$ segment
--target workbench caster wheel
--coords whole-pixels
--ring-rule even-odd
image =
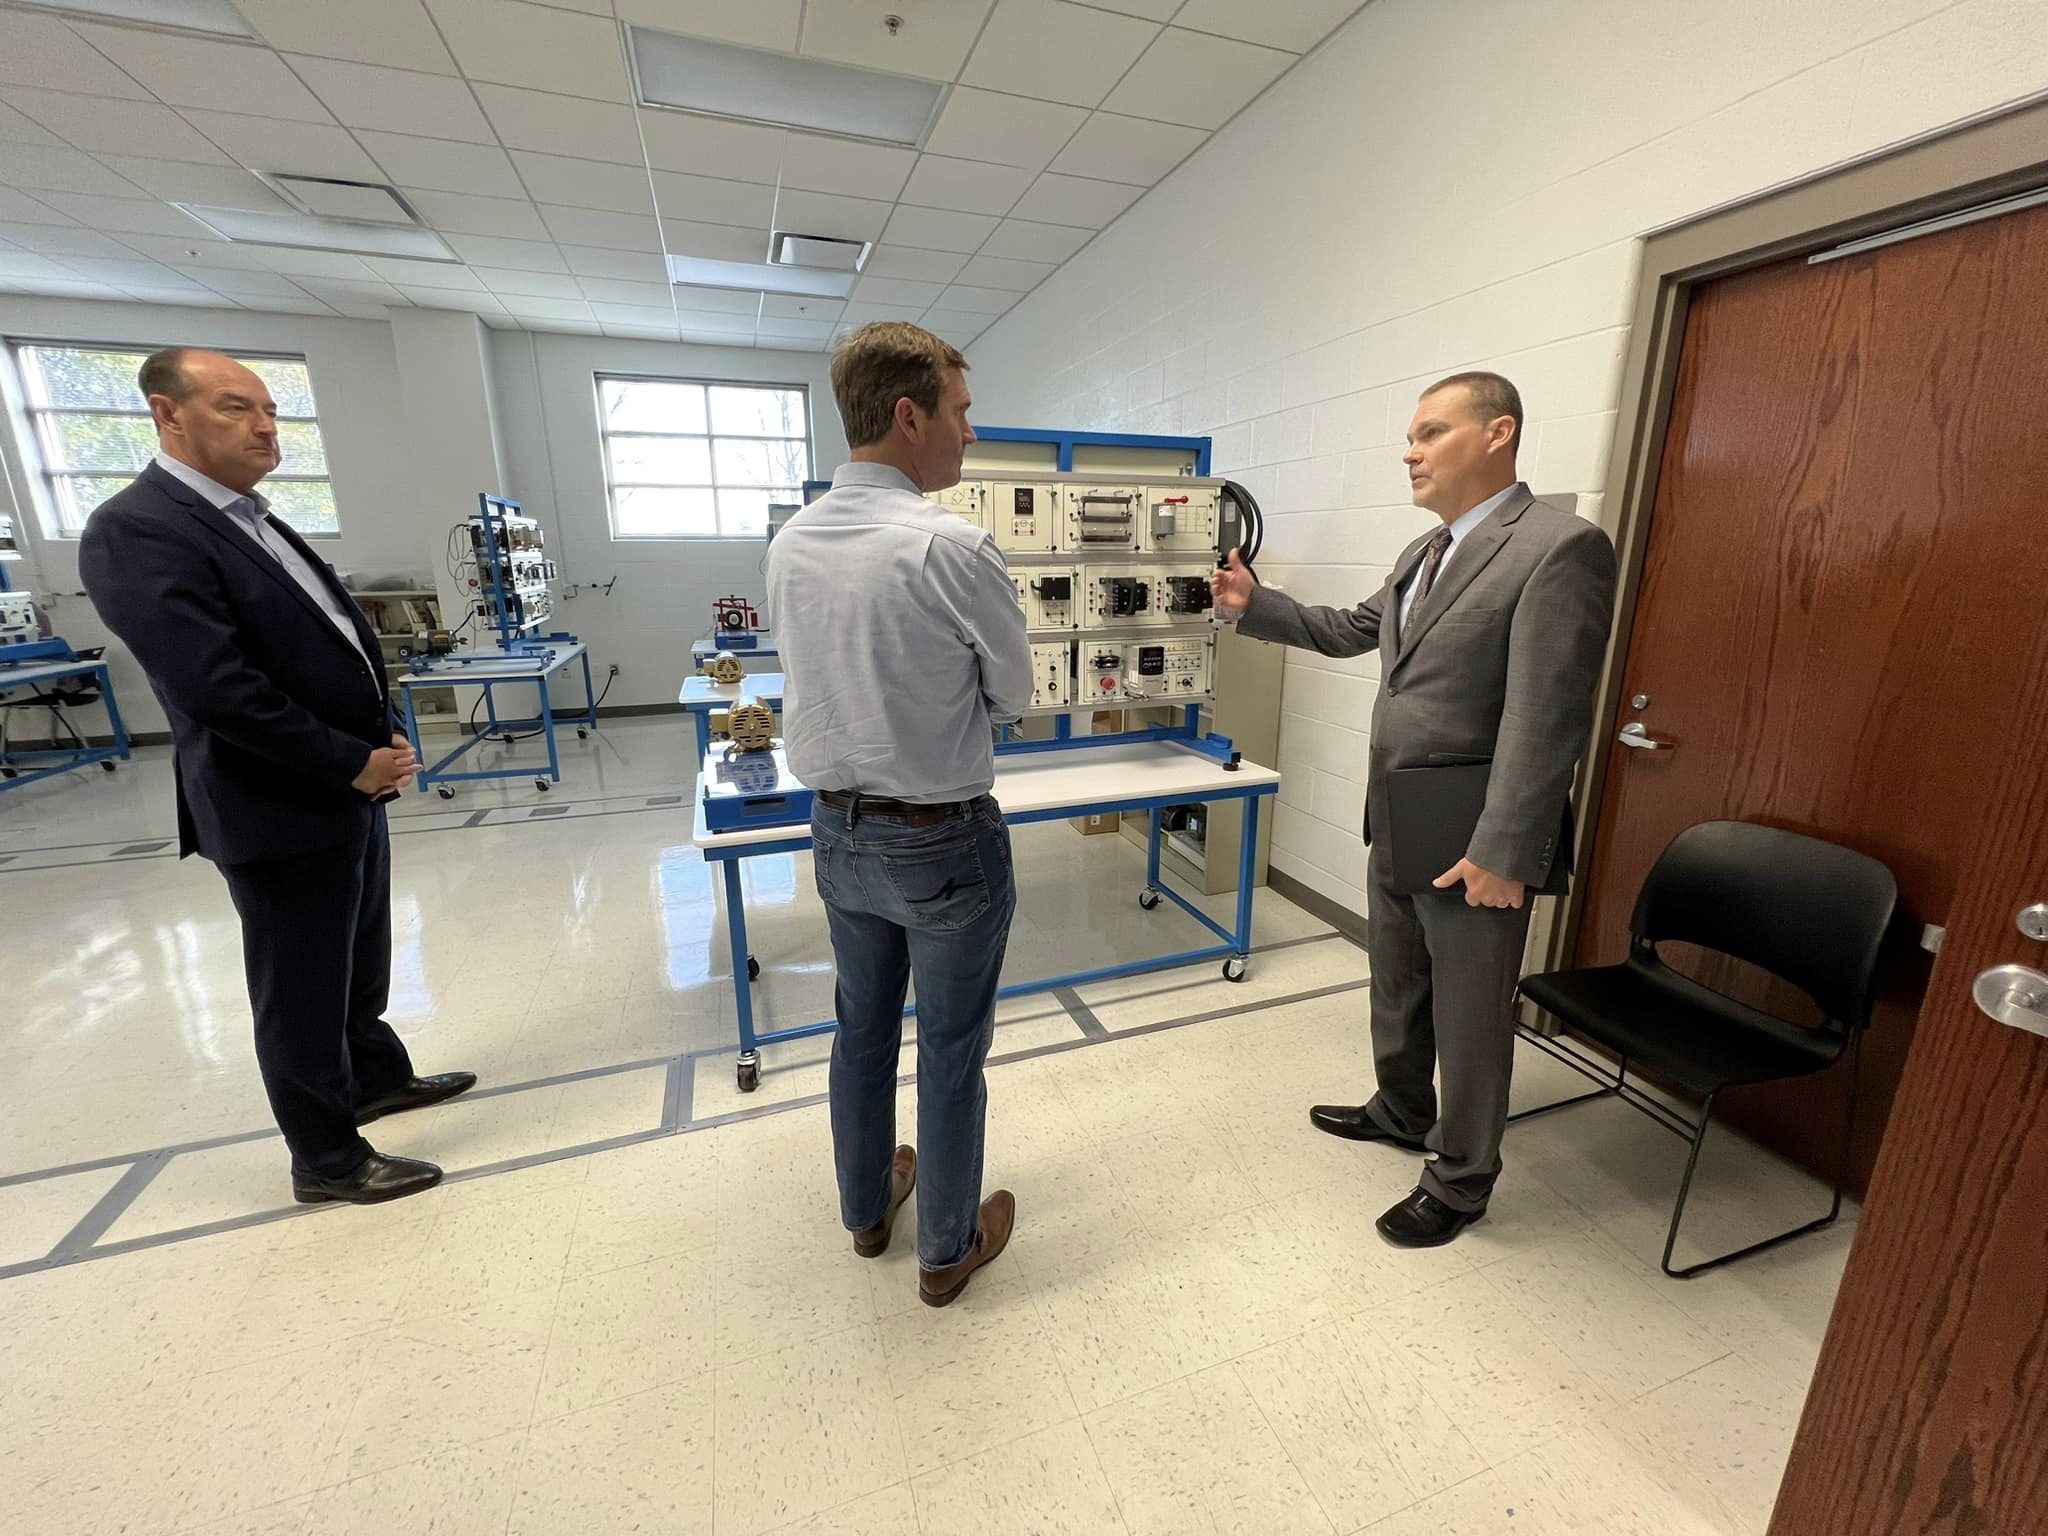
[[[587,739],[588,731],[584,728],[579,727],[576,733],[579,740],[583,739]]]
[[[544,793],[548,791],[550,787],[550,781],[543,777],[536,777],[534,783],[536,790]]]
[[[751,1093],[756,1091],[759,1085],[760,1071],[758,1057],[750,1054],[741,1055],[737,1070],[737,1087],[741,1093]]]
[[[436,787],[437,796],[444,800],[452,800],[455,796],[455,792],[452,786],[441,785]]]
[[[100,764],[103,771],[109,774],[116,772],[117,764],[111,760],[103,760]]]
[[[761,974],[761,967],[757,958],[749,956],[747,962],[747,973],[750,981],[758,981]]]
[[[1159,892],[1155,889],[1148,888],[1140,892],[1138,903],[1142,910],[1151,911],[1158,906],[1161,898]]]
[[[1247,959],[1243,956],[1232,956],[1223,963],[1222,974],[1226,980],[1233,983],[1240,983],[1245,979],[1247,972]]]

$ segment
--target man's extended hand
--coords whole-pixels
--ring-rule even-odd
[[[418,771],[418,764],[409,740],[394,734],[392,747],[372,750],[368,762],[352,782],[352,787],[373,799],[409,787]]]
[[[1238,619],[1248,609],[1256,579],[1252,572],[1242,563],[1241,552],[1234,548],[1229,552],[1227,566],[1212,572],[1210,577],[1215,618],[1226,621]]]
[[[1523,882],[1503,878],[1485,870],[1468,859],[1461,859],[1455,866],[1433,882],[1437,889],[1447,889],[1461,881],[1465,884],[1465,899],[1468,906],[1519,909],[1524,904],[1525,888]]]

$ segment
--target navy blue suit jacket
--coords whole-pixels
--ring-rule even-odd
[[[135,654],[169,719],[174,745],[181,857],[196,852],[222,864],[275,859],[335,846],[361,834],[379,809],[351,785],[375,748],[388,747],[397,722],[382,669],[368,669],[363,658],[382,655],[374,633],[327,564],[279,521],[272,521],[342,598],[364,649],[359,653],[285,568],[205,498],[154,463],[91,515],[80,542],[80,575],[105,625]]]

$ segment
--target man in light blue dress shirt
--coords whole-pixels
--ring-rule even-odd
[[[983,1069],[993,1036],[996,993],[1015,901],[1008,832],[994,800],[993,724],[1017,720],[1031,700],[1030,655],[1022,609],[994,538],[924,498],[958,482],[971,431],[964,359],[956,349],[916,325],[882,322],[852,334],[833,361],[833,387],[853,453],[825,495],[790,519],[769,549],[767,590],[786,678],[783,711],[788,765],[816,794],[812,825],[816,886],[827,910],[837,969],[837,1018],[829,1092],[842,1219],[863,1257],[884,1252],[894,1216],[923,1172],[917,1219],[921,1299],[943,1307],[1005,1246],[1015,1221],[1015,1197],[1002,1189],[981,1200],[986,1097]],[[896,1080],[907,984],[914,974],[918,1001],[918,1149],[894,1145]]]

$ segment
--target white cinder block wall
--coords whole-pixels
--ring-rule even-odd
[[[2048,37],[2038,0],[1722,0],[1692,6],[1614,0],[1377,0],[969,349],[978,420],[1003,424],[1213,435],[1215,469],[1250,485],[1271,519],[1261,573],[1309,602],[1354,603],[1379,585],[1399,548],[1434,521],[1409,505],[1400,441],[1418,389],[1457,368],[1495,367],[1518,382],[1529,414],[1522,471],[1540,493],[1579,492],[1582,513],[1600,515],[1641,233],[2048,89]],[[1287,661],[1273,865],[1357,912],[1365,907],[1361,810],[1374,662],[1336,662],[1297,651]]]

